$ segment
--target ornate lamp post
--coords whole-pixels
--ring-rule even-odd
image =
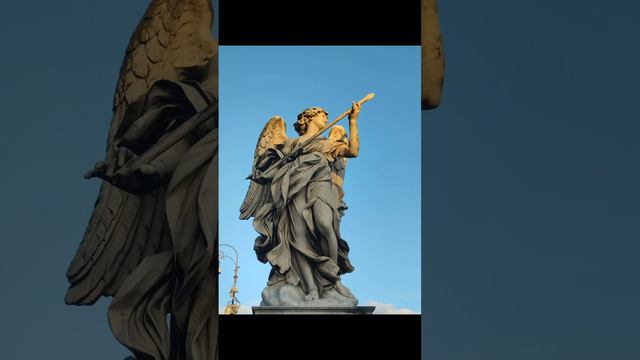
[[[235,259],[225,254],[222,250],[218,249],[219,260],[222,260],[226,258],[230,260],[234,263],[234,271],[233,284],[229,292],[231,300],[227,304],[224,311],[224,314],[229,315],[233,315],[237,314],[241,304],[237,298],[235,293],[238,293],[237,283],[239,266],[238,265],[238,254],[235,248],[229,245],[225,244],[220,244],[220,247],[226,247],[230,248],[234,251],[235,255]],[[221,273],[220,267],[217,272]]]

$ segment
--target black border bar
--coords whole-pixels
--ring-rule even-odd
[[[358,0],[327,0],[319,2],[300,0],[296,1],[270,0],[219,0],[219,35],[220,45],[420,45],[420,0],[400,0],[388,2],[381,2]]]

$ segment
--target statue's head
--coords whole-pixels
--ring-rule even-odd
[[[336,141],[342,141],[346,140],[347,134],[346,130],[343,126],[337,125],[333,127],[332,127],[329,133],[329,138]]]
[[[318,128],[322,128],[326,125],[328,113],[323,109],[319,107],[312,107],[306,109],[297,116],[297,120],[294,124],[294,128],[296,132],[300,135],[304,135],[307,131],[309,123],[314,122]]]

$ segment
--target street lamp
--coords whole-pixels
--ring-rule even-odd
[[[233,284],[229,292],[231,300],[227,304],[224,311],[224,314],[229,315],[233,315],[237,314],[241,304],[235,294],[239,292],[237,287],[238,271],[239,268],[238,263],[238,254],[235,248],[229,245],[225,244],[220,244],[220,248],[224,246],[230,248],[234,251],[235,255],[235,259],[225,254],[222,250],[218,249],[219,260],[226,258],[230,260],[234,263],[234,271]],[[218,270],[219,274],[221,273],[220,267]]]

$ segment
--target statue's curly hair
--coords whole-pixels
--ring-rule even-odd
[[[294,128],[296,132],[300,135],[304,135],[307,130],[307,124],[310,119],[321,113],[328,115],[327,111],[320,107],[311,107],[304,110],[297,116],[297,120],[294,124]]]

